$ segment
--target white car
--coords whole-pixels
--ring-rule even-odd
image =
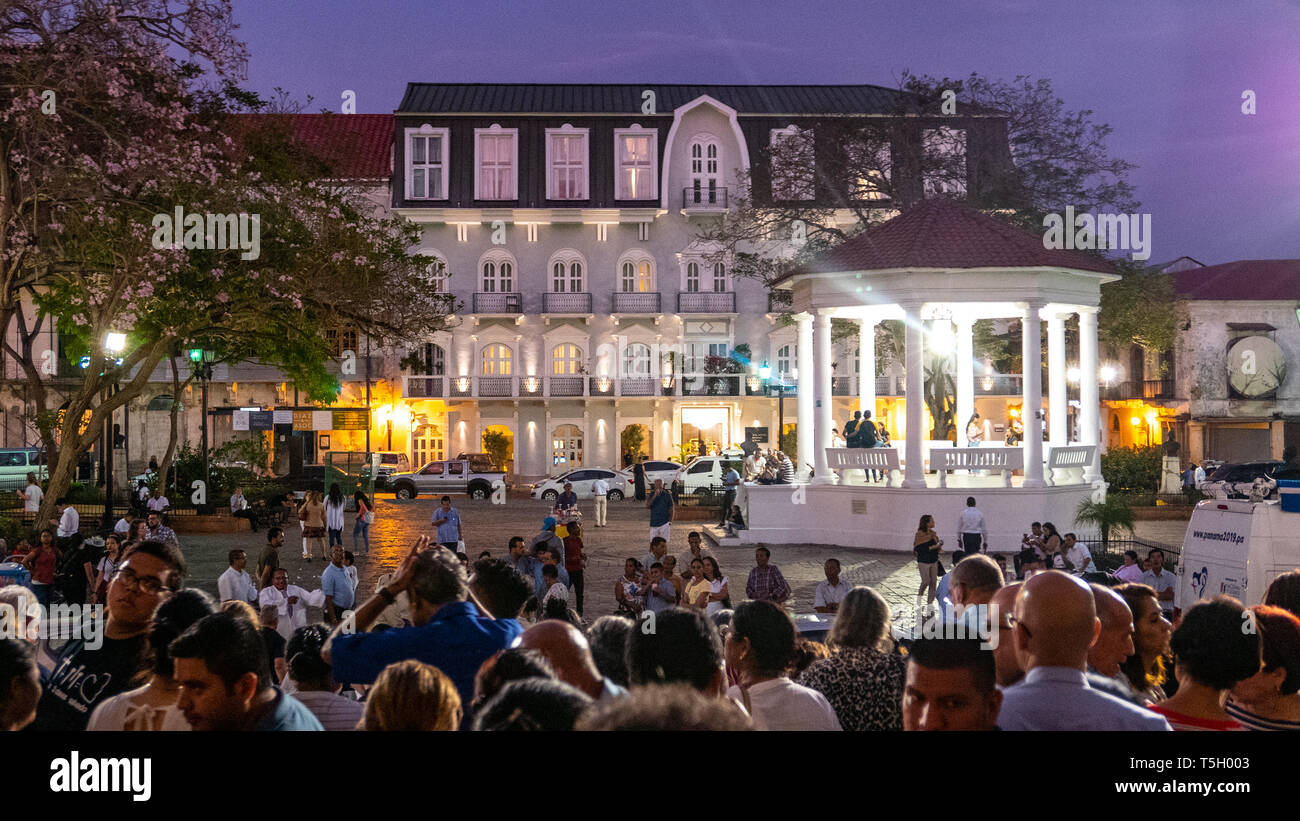
[[[683,466],[679,463],[665,460],[648,460],[643,463],[646,479],[646,489],[652,488],[655,480],[662,479],[665,487],[669,487],[679,471]],[[630,468],[626,472],[631,473]]]
[[[594,495],[592,489],[594,482],[599,478],[605,479],[609,486],[608,499],[617,501],[633,494],[633,481],[629,472],[602,468],[578,468],[531,485],[531,498],[544,500],[549,503],[554,503],[563,491],[565,482],[571,483],[575,494],[580,499],[591,499]]]

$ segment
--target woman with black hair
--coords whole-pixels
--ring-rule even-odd
[[[365,708],[358,701],[339,695],[340,686],[333,679],[331,666],[322,659],[321,651],[330,634],[329,628],[320,624],[298,628],[288,643],[286,654],[293,696],[305,705],[317,718],[325,730],[355,730]]]
[[[779,730],[821,730],[838,731],[842,729],[834,710],[824,694],[792,682],[785,673],[794,656],[796,633],[794,623],[782,608],[766,601],[747,601],[736,607],[725,645],[725,657],[728,668],[736,670],[740,683],[730,688],[727,695],[743,703],[756,729]]]
[[[330,486],[325,507],[325,516],[328,539],[327,551],[335,545],[342,546],[342,532],[344,525],[345,500],[340,485],[336,482]],[[330,554],[326,552],[327,560]]]
[[[1261,670],[1261,640],[1251,614],[1236,599],[1220,595],[1192,606],[1184,615],[1170,642],[1174,656],[1175,676],[1179,685],[1175,695],[1149,708],[1165,716],[1175,730],[1244,730],[1243,726],[1226,712],[1224,705],[1230,690],[1240,682],[1252,677]]]
[[[177,705],[181,687],[173,677],[173,662],[168,652],[170,643],[201,619],[217,611],[216,603],[211,596],[197,589],[187,589],[176,592],[161,603],[152,616],[148,637],[153,660],[145,682],[142,686],[107,699],[93,711],[87,729],[91,731],[187,731],[192,728]]]
[[[1166,699],[1162,686],[1166,679],[1164,658],[1168,655],[1172,625],[1164,617],[1155,590],[1146,584],[1121,584],[1113,590],[1125,600],[1133,615],[1134,632],[1133,641],[1135,652],[1120,667],[1141,704],[1148,705]]]
[[[370,545],[369,538],[369,528],[374,519],[374,515],[370,501],[362,491],[357,490],[353,496],[357,509],[352,533],[353,549],[354,553],[358,552],[358,534],[364,540],[365,552],[368,553]]]

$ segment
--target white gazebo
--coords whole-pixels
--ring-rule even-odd
[[[1072,527],[1079,501],[1106,491],[1100,479],[1097,311],[1101,285],[1120,278],[1106,261],[1080,252],[1044,249],[1041,238],[952,201],[932,199],[856,237],[775,283],[790,291],[798,331],[797,360],[810,381],[798,385],[798,450],[801,463],[815,462],[810,484],[747,486],[749,529],[740,532],[744,543],[814,543],[909,551],[920,515],[932,514],[948,549],[956,543],[956,522],[968,496],[975,496],[989,526],[989,547],[1002,553],[1017,549],[1031,521],[1053,521],[1063,533]],[[905,322],[905,430],[886,449],[833,449],[831,318],[853,319],[860,323],[860,409],[875,409],[875,325],[888,318]],[[973,323],[989,318],[1019,318],[1023,324],[1023,446],[967,446],[965,424],[974,409]],[[924,412],[923,349],[939,339],[956,345],[956,441],[929,441]],[[1080,317],[1078,441],[1068,440],[1066,322],[1071,313]],[[1044,408],[1040,371],[1042,321],[1048,322],[1048,406]],[[866,483],[866,468],[888,471],[886,484]],[[1046,413],[1048,442],[1042,441]]]

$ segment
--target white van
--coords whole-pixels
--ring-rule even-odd
[[[29,472],[36,474],[38,481],[43,483],[47,476],[47,469],[44,463],[43,452],[35,448],[0,449],[0,490],[15,491],[26,487],[27,482],[26,477]]]
[[[1288,512],[1276,501],[1257,502],[1227,500],[1206,500],[1198,503],[1189,522],[1177,571],[1178,579],[1175,595],[1175,608],[1185,610],[1199,600],[1223,594],[1237,598],[1248,607],[1261,603],[1269,583],[1279,575],[1300,567],[1300,512]]]
[[[675,480],[682,483],[681,492],[689,494],[708,488],[722,489],[723,479],[727,466],[734,466],[738,473],[742,473],[744,455],[742,451],[736,450],[734,454],[705,456],[698,457],[678,470]]]

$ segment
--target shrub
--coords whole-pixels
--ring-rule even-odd
[[[1133,493],[1155,493],[1160,485],[1162,470],[1163,450],[1161,446],[1148,446],[1144,447],[1126,447],[1112,448],[1101,456],[1101,466],[1103,478],[1109,485],[1109,490]]]

